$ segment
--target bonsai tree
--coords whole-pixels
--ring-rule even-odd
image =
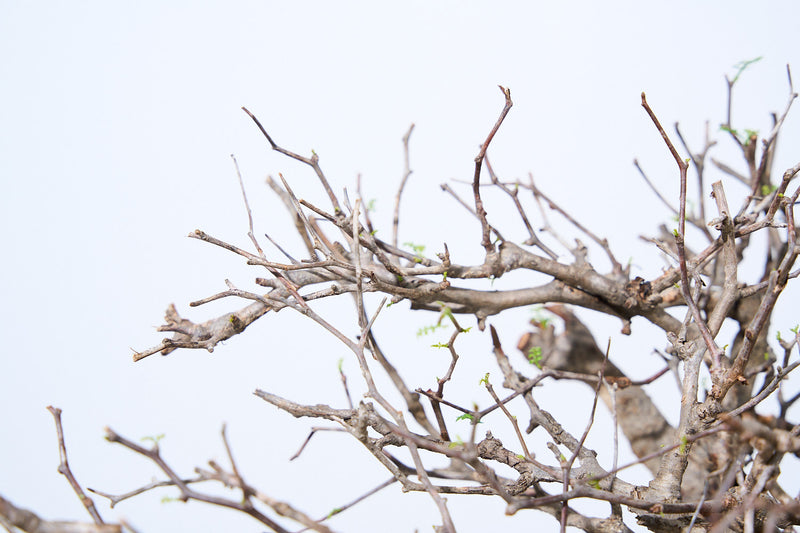
[[[716,136],[707,129],[704,146],[689,147],[678,126],[669,134],[642,93],[643,115],[652,123],[653,143],[662,143],[680,189],[678,198],[663,197],[637,161],[636,169],[675,215],[674,227],[663,226],[649,241],[668,266],[648,278],[631,274],[631,264],[619,260],[606,239],[595,234],[591,223],[601,213],[569,213],[529,176],[523,180],[497,175],[487,156],[493,139],[513,105],[510,90],[501,86],[503,107],[476,154],[472,179],[465,187],[441,185],[465,211],[452,216],[477,219],[474,241],[483,251],[483,262],[460,264],[445,243],[435,253],[399,239],[404,187],[412,174],[409,161],[410,128],[403,139],[405,168],[395,196],[392,228],[376,228],[360,187],[337,194],[316,153],[301,155],[279,145],[253,112],[244,109],[272,149],[309,167],[328,199],[325,206],[302,199],[282,175],[267,178],[267,185],[283,200],[303,247],[290,251],[268,237],[276,252],[269,254],[263,237],[256,235],[246,194],[250,247],[239,247],[198,229],[189,236],[237,255],[254,268],[254,281],[248,288],[228,283],[228,289],[189,304],[193,307],[224,298],[243,301],[239,309],[199,322],[189,321],[170,304],[160,331],[171,334],[152,348],[134,353],[135,362],[158,365],[150,356],[185,350],[215,350],[221,342],[245,333],[249,325],[280,312],[298,314],[302,327],[321,327],[350,352],[361,373],[356,377],[340,372],[347,400],[309,405],[259,389],[255,396],[287,413],[344,430],[386,470],[391,479],[363,496],[396,482],[405,491],[427,493],[441,516],[438,531],[455,532],[460,521],[448,510],[448,496],[501,498],[508,514],[535,511],[551,515],[564,531],[567,525],[588,532],[630,531],[634,524],[622,517],[626,507],[641,527],[656,532],[691,531],[779,531],[800,523],[800,503],[782,488],[779,476],[784,457],[800,452],[800,429],[787,413],[800,394],[786,395],[784,381],[797,367],[798,328],[769,335],[775,304],[799,271],[794,267],[799,250],[794,210],[800,191],[794,179],[800,168],[772,169],[777,142],[795,96],[789,71],[789,101],[766,134],[742,129],[731,120],[734,87],[747,62],[728,81],[728,118]],[[165,478],[120,496],[94,491],[114,504],[158,486],[174,485],[182,501],[195,500],[242,511],[273,531],[286,532],[290,521],[320,533],[336,529],[330,517],[349,510],[360,499],[319,518],[305,512],[308,502],[283,502],[251,485],[237,464],[223,428],[229,463],[198,467],[191,478],[173,468],[157,444],[142,445],[108,428],[106,438],[154,462]],[[385,307],[407,301],[412,309],[432,314],[430,330],[452,325],[450,338],[435,345],[449,354],[449,364],[430,366],[430,382],[407,381],[402,358],[374,334]],[[624,335],[637,335],[636,317],[662,332],[646,341],[663,360],[663,370],[645,380],[631,379],[630,370],[616,364],[615,345],[592,334],[582,309],[613,317]],[[582,432],[570,432],[536,396],[556,381],[577,381],[589,386],[595,399]],[[450,396],[465,341],[483,347],[489,371],[477,385],[486,392],[484,405],[465,404]],[[615,424],[611,463],[586,444],[600,399]],[[679,406],[678,423],[670,423],[647,392],[649,383],[676,378],[679,388],[669,401]],[[347,300],[358,334],[347,334],[315,305],[322,299]],[[539,305],[522,337],[496,326],[495,318],[506,310]],[[472,280],[494,280],[515,272],[536,272],[543,283],[498,290]],[[95,520],[89,531],[119,530],[122,525],[106,525],[70,471],[61,437],[62,467]],[[13,527],[37,532],[31,515],[0,499],[0,512]],[[744,161],[724,164],[710,157],[718,137],[736,146]],[[502,209],[511,210],[527,236],[518,243],[507,237],[509,217],[493,217]],[[607,512],[594,517],[570,504],[581,497],[608,503]],[[570,242],[548,222],[555,212],[583,238]],[[631,463],[618,462],[617,427],[637,458]],[[652,475],[648,484],[626,480],[627,468],[643,464]],[[753,278],[741,267],[745,254],[761,258],[761,271]],[[204,490],[200,482],[216,481],[231,490],[228,497]],[[611,267],[606,273],[595,267],[592,254],[603,253]],[[490,188],[505,198],[490,206],[485,199]],[[712,165],[724,178],[708,184],[707,171]],[[469,436],[458,437],[453,427],[469,423]],[[349,393],[354,378],[359,380],[363,398]],[[732,339],[721,330],[725,322],[734,324]],[[495,435],[509,428],[514,438],[501,440]],[[764,409],[768,397],[776,408]],[[60,431],[60,411],[53,410]]]

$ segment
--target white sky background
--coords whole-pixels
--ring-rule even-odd
[[[246,304],[233,300],[190,310],[187,303],[225,289],[224,278],[250,290],[257,272],[234,255],[184,236],[196,228],[246,247],[247,220],[230,154],[238,157],[260,236],[267,233],[301,254],[286,212],[264,185],[265,175],[282,172],[300,196],[327,207],[313,171],[272,151],[240,106],[247,105],[282,147],[307,155],[314,149],[335,189],[352,191],[360,172],[366,199],[376,198],[375,223],[389,239],[393,198],[402,173],[402,137],[412,122],[411,179],[404,197],[400,240],[425,244],[433,255],[446,240],[455,262],[480,262],[479,225],[438,188],[441,182],[471,177],[474,156],[503,105],[498,83],[511,88],[515,106],[490,148],[490,160],[503,179],[525,178],[530,170],[544,190],[611,243],[622,262],[631,257],[641,276],[654,278],[662,265],[656,252],[636,239],[670,217],[641,180],[631,162],[636,156],[669,198],[677,199],[676,166],[640,105],[641,90],[666,126],[680,120],[685,136],[700,150],[705,119],[721,145],[715,155],[743,166],[718,126],[725,118],[725,76],[738,61],[765,56],[744,75],[736,92],[734,126],[769,131],[769,112],[783,110],[788,96],[785,64],[800,70],[796,2],[659,2],[508,3],[444,2],[368,3],[164,2],[0,2],[0,212],[3,242],[0,381],[0,495],[47,518],[89,519],[57,469],[58,455],[49,404],[62,407],[71,466],[83,485],[121,494],[160,476],[153,464],[103,440],[104,425],[132,439],[164,433],[163,456],[185,476],[212,457],[227,464],[219,433],[223,420],[246,480],[316,517],[354,498],[389,477],[355,442],[341,434],[318,434],[298,461],[287,463],[315,421],[293,419],[251,395],[257,387],[303,402],[346,406],[335,366],[341,356],[355,396],[362,390],[355,360],[315,324],[287,312],[267,316],[211,354],[186,350],[132,364],[130,351],[156,345],[163,335],[154,330],[171,301],[185,317],[201,321]],[[126,501],[112,511],[100,497],[94,500],[108,521],[124,516],[142,531],[263,531],[252,519],[199,504],[159,503],[166,490]],[[385,311],[376,329],[385,349],[411,385],[429,388],[448,366],[447,354],[427,347],[440,338],[416,339],[415,330],[436,320],[433,314],[408,312],[405,302]],[[425,531],[440,520],[427,495],[402,495],[395,485],[331,522],[334,530],[361,531]],[[586,313],[599,339],[612,338],[612,357],[641,378],[661,367],[651,350],[666,342],[635,321],[633,339],[619,336],[619,323]],[[485,531],[493,522],[511,533],[554,521],[533,511],[506,518],[500,500],[448,498],[459,531]],[[454,395],[464,404],[490,402],[476,382],[488,370],[499,388],[500,373],[491,361],[489,337],[476,331],[458,341],[465,356]],[[584,388],[556,386],[540,403],[582,431],[592,395]],[[776,173],[797,162],[800,117],[796,108],[785,126],[775,166]],[[512,238],[525,238],[511,203],[489,194],[489,220]],[[514,347],[531,313],[523,310],[495,320],[508,351],[522,363]],[[317,306],[353,335],[356,317],[349,298]],[[595,447],[609,466],[608,414],[600,413]],[[675,385],[666,379],[650,389],[666,409],[675,404]],[[800,320],[788,299],[773,326],[785,331]],[[735,206],[744,191],[732,184],[725,190]],[[496,287],[538,282],[518,275]],[[452,431],[468,438],[469,427],[463,422]],[[539,431],[530,440],[547,454]],[[605,270],[604,257],[595,250],[592,257]],[[640,470],[626,479],[647,481]],[[528,213],[542,225],[532,201]],[[499,420],[491,428],[505,437]]]

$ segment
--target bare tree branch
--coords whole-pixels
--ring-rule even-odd
[[[800,399],[788,379],[800,364],[795,355],[800,339],[797,327],[776,342],[769,333],[778,300],[800,272],[795,265],[800,254],[794,208],[800,195],[796,182],[800,163],[773,177],[776,146],[796,96],[788,69],[790,95],[783,113],[772,113],[772,129],[758,145],[758,133],[733,129],[733,87],[750,61],[738,65],[739,73],[728,79],[728,109],[724,128],[744,158],[746,173],[709,156],[717,143],[711,139],[707,120],[703,148],[692,151],[676,122],[675,131],[697,174],[698,208],[687,209],[689,160],[682,157],[642,93],[640,102],[678,166],[679,196],[670,200],[657,191],[636,159],[635,167],[662,202],[677,215],[678,227],[644,238],[667,263],[663,271],[635,276],[593,225],[599,215],[576,214],[570,205],[558,205],[532,180],[500,179],[486,153],[512,106],[510,90],[501,86],[506,103],[474,160],[471,202],[462,200],[448,184],[441,187],[480,222],[483,258],[472,264],[448,243],[431,253],[399,248],[400,201],[411,173],[409,141],[414,125],[403,135],[403,174],[394,198],[391,237],[385,241],[374,235],[380,228],[362,194],[362,176],[357,175],[354,194],[328,181],[314,152],[309,158],[279,147],[254,115],[245,109],[273,150],[310,167],[333,207],[327,209],[299,196],[282,174],[266,182],[287,209],[292,222],[280,228],[297,233],[300,251],[291,248],[274,230],[266,251],[255,235],[253,216],[237,161],[233,159],[248,219],[249,251],[198,229],[189,236],[235,255],[257,270],[250,282],[225,281],[222,290],[199,295],[189,306],[225,299],[238,302],[241,308],[198,323],[182,318],[171,304],[158,331],[172,333],[155,346],[134,354],[134,361],[184,348],[212,351],[259,319],[279,312],[296,313],[323,329],[358,364],[358,375],[346,376],[341,361],[333,385],[345,389],[341,400],[309,406],[258,388],[254,394],[279,410],[312,423],[293,458],[313,452],[305,447],[313,436],[336,430],[351,436],[390,476],[382,485],[361,488],[362,496],[318,519],[250,485],[251,476],[237,463],[224,425],[221,433],[229,467],[211,461],[188,477],[173,470],[156,443],[148,449],[108,429],[106,438],[157,465],[165,477],[117,495],[90,489],[113,505],[160,487],[174,487],[182,501],[194,500],[246,514],[273,531],[287,531],[290,520],[306,530],[329,532],[337,515],[396,481],[404,492],[424,492],[440,517],[434,530],[455,533],[458,523],[444,495],[502,500],[508,515],[532,508],[556,518],[564,532],[569,526],[593,533],[631,532],[623,507],[634,513],[638,524],[656,533],[683,531],[786,531],[800,523],[800,504],[780,485],[779,470],[787,454],[800,455],[800,429],[791,409]],[[426,362],[427,378],[408,370],[421,359],[408,357],[397,346],[378,343],[385,306],[407,300],[409,308],[436,313],[423,331],[454,328],[434,341],[444,356]],[[107,528],[70,473],[57,410],[52,409],[59,433],[61,468],[96,523],[57,525],[0,499],[0,525],[39,531],[121,531],[122,524]],[[573,407],[589,419],[578,431],[540,391],[558,381],[590,385],[594,396]],[[497,314],[536,303],[529,329],[519,340],[516,360],[504,351]],[[600,348],[595,340],[605,326],[593,313],[617,319],[622,335],[651,334],[641,354]],[[473,404],[463,379],[474,356],[498,369],[503,383],[481,370],[489,405]],[[652,385],[671,370],[679,385],[674,397],[658,399],[679,413],[672,425],[652,400]],[[487,210],[498,195],[517,220],[517,229],[489,223]],[[602,449],[589,449],[588,433],[601,431],[597,408],[600,399],[612,416]],[[582,513],[569,505],[577,497],[609,503],[608,513]],[[569,240],[549,219],[553,210],[584,240]],[[643,464],[651,474],[645,485],[631,482],[629,468]],[[318,302],[351,300],[355,311],[333,311]],[[746,255],[764,260],[754,280],[742,262]],[[709,183],[717,214],[707,221],[704,184]],[[655,354],[655,366],[643,371],[629,362]],[[207,482],[220,483],[235,495],[200,490]],[[622,456],[620,435],[627,440],[635,459]],[[358,381],[363,398],[351,397],[351,379]],[[603,270],[592,257],[599,253],[609,258]],[[731,340],[725,322],[739,327]],[[747,184],[741,195],[730,182]],[[463,439],[458,424],[470,424]],[[511,435],[508,446],[495,436]],[[480,182],[484,165],[490,180]]]

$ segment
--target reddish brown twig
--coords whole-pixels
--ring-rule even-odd
[[[499,86],[505,97],[505,104],[498,119],[481,147],[478,155],[475,159],[475,169],[472,186],[475,203],[475,210],[482,226],[482,237],[481,244],[488,253],[494,252],[490,237],[490,227],[486,218],[486,214],[480,194],[480,178],[482,163],[489,145],[513,105],[511,98],[510,89]]]
[[[646,100],[645,92],[642,92],[641,97],[642,105],[657,128],[679,168],[680,180],[679,227],[675,236],[679,257],[680,264],[681,286],[684,299],[704,340],[707,347],[711,353],[715,368],[713,370],[718,369],[722,352],[714,340],[695,302],[690,293],[687,267],[686,262],[685,238],[686,202],[687,174],[688,163],[682,159]]]

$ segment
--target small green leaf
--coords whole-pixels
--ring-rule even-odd
[[[791,331],[797,335],[797,334],[800,329],[800,325],[796,325],[796,326],[790,329],[790,331]]]
[[[782,339],[781,336],[781,332],[778,330],[776,334],[776,338],[779,343]]]
[[[474,420],[474,415],[470,413],[464,413],[455,419],[457,420],[455,421],[468,420]]]
[[[588,481],[588,484],[592,487],[599,490],[601,488],[599,480],[593,479]]]
[[[739,62],[732,67],[738,70],[736,74],[731,82],[732,84],[736,82],[742,73],[749,67],[753,64],[761,60],[764,56],[760,56],[750,60],[744,60]]]
[[[343,370],[343,358],[339,358],[337,365],[339,373],[340,371],[340,374]]]
[[[139,439],[143,442],[151,442],[157,445],[161,440],[165,438],[165,434],[162,433],[155,436],[146,436]]]
[[[443,343],[439,342],[441,343],[432,344],[431,347],[434,348],[448,348],[449,346],[449,344],[447,343]]]
[[[424,257],[423,255],[426,248],[425,245],[419,245],[412,242],[406,242],[402,245],[411,248],[414,253],[416,257],[414,258],[415,263],[420,263]]]
[[[343,509],[338,507],[331,510],[328,514],[326,518],[329,518],[341,512],[342,512]]]
[[[543,305],[536,305],[531,308],[532,320],[536,322],[543,329],[547,327],[551,320],[552,316],[550,312],[545,309]]]
[[[744,142],[745,146],[749,145],[751,141],[758,137],[758,130],[746,129],[745,130],[746,136],[744,140]]]
[[[539,346],[534,346],[529,349],[526,356],[530,364],[536,365],[540,370],[542,367],[542,348]]]
[[[451,309],[448,306],[444,305],[441,311],[441,315],[443,318],[454,319],[454,316]]]
[[[430,325],[428,326],[424,326],[417,331],[416,336],[420,337],[428,335],[440,329],[448,327],[446,326],[448,325],[440,323]]]
[[[480,379],[479,385],[487,384],[488,386],[489,382],[489,373],[487,372],[481,380]]]
[[[685,435],[681,437],[681,443],[679,447],[679,452],[682,456],[686,453],[686,449],[688,444],[688,439]]]
[[[677,229],[673,229],[673,235],[677,238],[679,237],[679,233]]]

